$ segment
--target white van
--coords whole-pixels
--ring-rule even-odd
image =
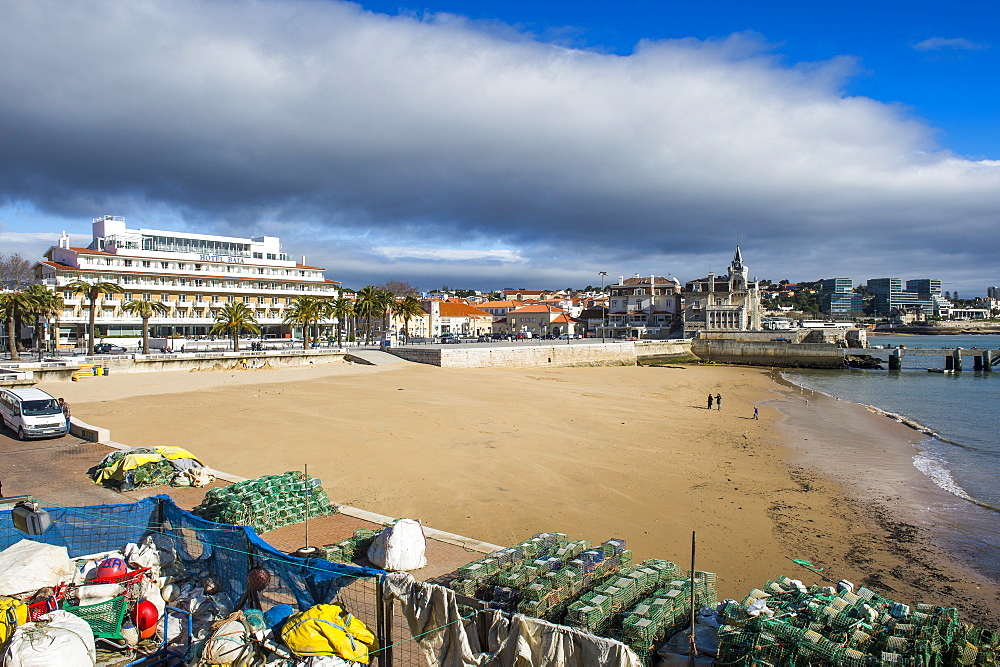
[[[41,390],[32,388],[22,389],[0,389],[0,421],[16,433],[19,439],[53,437],[59,437],[66,434],[66,420],[57,399]]]

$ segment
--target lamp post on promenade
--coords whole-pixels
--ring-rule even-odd
[[[601,325],[602,337],[602,343],[606,343],[606,330],[605,319],[607,311],[606,306],[602,310],[602,321]],[[599,274],[601,277],[601,293],[603,297],[604,291],[604,282],[608,272],[600,271]]]

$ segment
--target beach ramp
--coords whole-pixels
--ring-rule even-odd
[[[413,363],[407,360],[383,351],[370,349],[359,349],[345,354],[344,359],[349,362],[375,366],[394,365]]]

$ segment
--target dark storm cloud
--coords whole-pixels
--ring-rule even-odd
[[[554,274],[576,279],[594,272],[581,266],[667,262],[676,275],[712,256],[722,268],[737,233],[779,256],[788,273],[817,267],[803,258],[822,256],[828,274],[847,272],[850,261],[836,252],[858,241],[922,261],[960,257],[976,265],[993,260],[976,236],[994,225],[1000,204],[1000,164],[969,161],[934,148],[930,132],[895,106],[841,95],[838,88],[855,67],[850,58],[789,68],[770,54],[760,39],[746,34],[711,43],[688,40],[640,44],[633,56],[612,56],[542,44],[494,28],[487,32],[454,17],[386,17],[339,2],[217,2],[173,1],[58,3],[8,3],[0,30],[5,60],[0,72],[5,149],[0,154],[0,197],[56,214],[88,217],[106,212],[146,217],[146,227],[168,227],[143,215],[151,209],[235,233],[286,228],[285,238],[362,272],[366,261],[405,261],[376,247],[440,249],[441,264],[397,263],[394,269],[432,275]],[[456,259],[445,250],[510,250],[506,258]]]

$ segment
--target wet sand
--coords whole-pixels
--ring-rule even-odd
[[[883,595],[910,604],[922,602],[959,607],[963,619],[996,626],[1000,586],[944,556],[933,544],[934,534],[920,519],[925,505],[945,494],[911,466],[912,440],[921,434],[853,404],[818,395],[808,398],[762,369],[716,366],[526,369],[444,369],[420,365],[368,367],[337,363],[302,369],[116,375],[79,383],[51,384],[41,387],[72,402],[77,417],[111,429],[114,440],[132,445],[182,445],[193,451],[212,467],[245,476],[284,472],[308,464],[335,501],[388,515],[419,518],[432,527],[505,545],[545,530],[596,541],[624,537],[638,558],[659,557],[686,565],[690,559],[691,531],[697,531],[698,568],[718,573],[719,596],[738,598],[784,573],[812,584],[819,578],[788,560],[801,557],[825,568],[830,578],[865,583]],[[722,410],[706,410],[707,393],[723,394]],[[754,405],[760,407],[760,420],[751,420]],[[845,475],[841,461],[857,464]]]

